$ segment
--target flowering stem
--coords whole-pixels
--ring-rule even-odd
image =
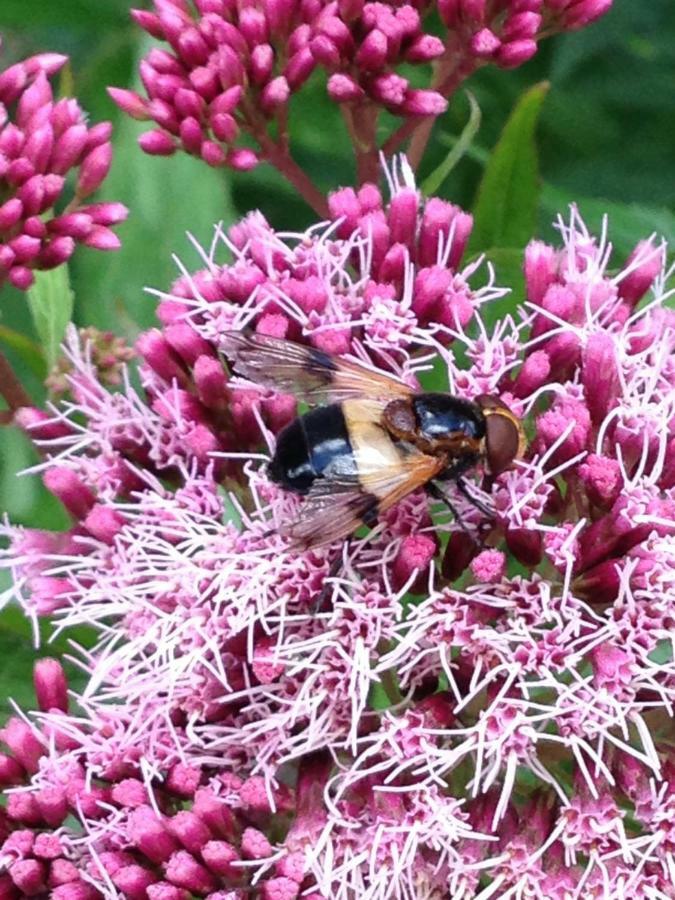
[[[0,350],[0,394],[6,402],[10,412],[13,413],[20,408],[33,405],[31,399],[16,375],[7,357]],[[0,424],[6,424],[5,421]]]
[[[411,138],[407,156],[413,171],[417,169],[426,149],[436,118],[432,116],[409,118],[385,142],[382,149],[386,156],[392,155],[407,138]],[[477,64],[475,59],[469,58],[453,65],[454,61],[451,56],[438,69],[432,88],[445,97],[449,99],[459,86],[474,70]]]
[[[379,175],[379,164],[376,139],[378,117],[376,108],[372,104],[365,103],[355,106],[352,113],[346,111],[346,119],[353,145],[356,160],[358,184],[362,185],[367,182],[377,183]]]
[[[259,132],[256,136],[267,160],[271,164],[283,175],[320,217],[328,219],[329,213],[327,201],[325,196],[303,170],[292,158],[287,150],[281,145],[272,140],[268,135]]]

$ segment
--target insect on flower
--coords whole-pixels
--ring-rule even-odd
[[[373,525],[379,515],[421,486],[456,513],[442,483],[453,481],[462,495],[485,513],[486,509],[469,491],[462,475],[481,461],[491,477],[505,471],[524,452],[524,436],[520,420],[496,396],[480,395],[472,402],[444,393],[419,393],[389,375],[304,345],[253,333],[229,332],[221,345],[237,373],[261,385],[292,394],[311,405],[327,402],[297,417],[280,432],[268,472],[270,478],[287,490],[308,497],[300,518],[280,530],[295,546],[306,549],[348,537],[361,525]]]

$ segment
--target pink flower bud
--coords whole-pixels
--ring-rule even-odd
[[[613,0],[577,0],[577,3],[572,3],[563,16],[563,25],[566,29],[571,30],[579,29],[587,25],[596,20],[608,12],[612,5]]]
[[[15,862],[9,868],[9,874],[17,888],[26,896],[31,897],[44,891],[46,887],[46,869],[45,864],[34,859],[27,859]]]
[[[247,859],[262,859],[270,856],[274,853],[268,840],[262,832],[254,828],[246,828],[243,833],[241,841],[242,856]]]
[[[108,87],[107,91],[113,101],[121,110],[134,119],[142,121],[148,119],[147,106],[146,102],[137,92],[129,90],[112,87]]]
[[[67,605],[69,595],[73,589],[72,583],[67,579],[45,576],[39,576],[32,579],[30,583],[31,595],[31,603],[38,615],[47,615]]]
[[[527,397],[548,381],[551,369],[549,355],[544,350],[538,350],[529,355],[526,359],[516,379],[513,389],[515,396],[522,398]]]
[[[68,712],[68,683],[61,663],[54,659],[45,657],[35,663],[33,676],[35,692],[39,707],[44,713],[52,709],[57,709],[63,712]]]
[[[483,59],[487,59],[495,55],[500,48],[502,43],[499,37],[492,31],[488,28],[483,28],[474,34],[470,44],[470,48],[473,55]]]
[[[615,340],[605,332],[598,332],[590,336],[582,353],[582,378],[585,399],[594,424],[598,425],[615,405],[620,393],[619,370]]]
[[[400,590],[416,572],[417,576],[407,589],[414,593],[418,593],[424,589],[429,577],[429,567],[435,555],[437,548],[437,541],[432,537],[425,534],[412,534],[404,538],[402,542],[392,568],[392,582],[395,590]]]
[[[146,900],[147,896],[147,888],[152,884],[158,880],[157,875],[137,864],[122,867],[115,872],[112,876],[112,880],[115,885],[124,895],[132,900]]]
[[[8,279],[13,286],[20,290],[27,290],[34,282],[34,276],[30,269],[18,265],[9,270]]]
[[[93,221],[90,215],[79,213],[71,213],[54,218],[49,224],[49,230],[53,233],[70,236],[76,240],[81,240],[88,236],[91,232],[93,227]]]
[[[215,889],[216,881],[207,869],[203,866],[190,854],[186,851],[178,851],[171,856],[165,868],[166,878],[176,886],[185,888],[193,893],[204,894]]]
[[[186,383],[186,374],[182,366],[170,347],[164,335],[157,329],[152,329],[141,334],[136,342],[136,350],[143,357],[145,361],[154,371],[168,382],[175,380],[180,384]]]
[[[628,271],[627,275],[619,280],[618,289],[619,296],[623,299],[632,307],[638,303],[651,287],[663,266],[665,250],[663,246],[656,246],[650,241],[640,241],[629,257],[624,267]]]
[[[89,215],[96,224],[108,226],[118,224],[126,220],[128,213],[127,207],[120,203],[112,202],[103,202],[105,203],[94,204],[83,207],[82,211]]]
[[[112,544],[116,535],[124,527],[125,521],[122,515],[112,508],[98,504],[95,504],[84,520],[83,525],[92,536],[106,544]]]
[[[33,851],[35,856],[42,859],[54,860],[63,855],[64,848],[60,838],[57,834],[42,833],[36,836]]]
[[[43,249],[40,255],[39,260],[40,267],[47,270],[57,267],[67,261],[73,253],[75,248],[75,240],[69,236],[61,236],[52,239]]]
[[[420,63],[429,62],[443,55],[445,51],[445,46],[440,38],[427,34],[420,34],[410,45],[405,54],[406,61],[413,63]]]
[[[291,90],[296,91],[309,78],[316,65],[314,57],[309,47],[305,47],[293,55],[289,60],[285,68],[283,73],[287,80]]]
[[[205,823],[195,813],[184,810],[177,813],[168,820],[167,825],[169,831],[184,848],[194,854],[198,855],[204,846],[213,836]]]
[[[64,885],[79,879],[79,872],[75,865],[66,859],[61,858],[53,860],[50,866],[48,880],[48,884],[50,888],[55,888],[61,885]]]
[[[188,153],[199,154],[204,140],[204,133],[197,119],[190,116],[181,121],[179,129],[180,138],[184,148]]]
[[[11,241],[9,245],[15,256],[16,263],[28,263],[34,260],[38,253],[41,247],[41,243],[39,239],[31,237],[28,235],[23,234]]]
[[[485,550],[480,553],[471,561],[470,566],[472,573],[477,581],[485,583],[495,583],[501,581],[505,571],[506,563],[506,558],[503,552],[496,550]]]
[[[269,113],[276,108],[285,104],[288,100],[290,96],[290,88],[285,76],[279,76],[268,83],[261,93],[260,100],[262,108]]]
[[[351,77],[337,72],[328,79],[327,90],[331,99],[338,103],[349,102],[355,102],[363,98],[365,93],[362,87]]]
[[[0,787],[5,787],[10,785],[19,784],[23,781],[24,775],[24,769],[15,758],[4,753],[0,753]]]
[[[167,861],[178,848],[178,843],[168,830],[164,821],[158,818],[153,809],[148,806],[141,806],[132,812],[129,818],[127,828],[129,841],[151,861],[158,864]]]
[[[23,205],[21,201],[18,197],[13,197],[0,206],[0,231],[10,230],[13,226],[17,224],[21,218],[23,213]]]
[[[232,877],[237,873],[238,867],[232,865],[241,858],[235,847],[224,841],[210,841],[204,845],[201,852],[204,862],[214,874],[224,877]]]
[[[46,787],[36,792],[35,799],[43,819],[46,824],[54,828],[59,827],[65,820],[69,812],[68,803],[65,790],[57,786]]]
[[[203,160],[209,165],[213,167],[218,167],[222,166],[226,163],[227,155],[220,145],[210,140],[205,140],[200,149],[200,153]]]
[[[248,171],[256,167],[259,161],[256,152],[244,147],[230,151],[227,155],[227,164],[236,171]]]
[[[52,492],[63,504],[73,517],[80,519],[85,518],[95,502],[94,495],[74,471],[64,466],[54,466],[45,472],[43,476],[43,481],[48,490]]]
[[[635,664],[634,657],[628,652],[616,646],[609,644],[601,644],[592,650],[591,657],[594,675],[594,683],[597,688],[607,688],[615,697],[631,683]]]
[[[143,151],[151,155],[162,155],[166,156],[171,155],[176,151],[176,145],[174,139],[164,131],[158,129],[146,132],[138,138],[139,145]]]
[[[45,751],[43,745],[31,727],[21,719],[12,716],[0,731],[0,738],[9,748],[18,762],[30,773],[37,772],[39,761]]]
[[[20,128],[24,128],[29,125],[31,118],[39,112],[40,108],[50,104],[53,98],[51,88],[44,72],[40,72],[35,79],[32,85],[27,88],[22,95],[17,106],[16,121]]]
[[[296,900],[300,892],[300,886],[294,881],[285,877],[277,877],[264,882],[262,886],[262,895],[263,900]]]
[[[158,16],[154,13],[145,10],[131,9],[131,15],[134,21],[144,30],[153,37],[160,40],[164,39],[165,35]]]
[[[541,560],[543,553],[542,533],[536,531],[524,528],[509,528],[506,532],[506,541],[508,548],[518,561],[527,566],[536,566]]]
[[[50,896],[50,900],[100,900],[100,893],[92,884],[80,880],[60,885],[51,891]]]
[[[377,72],[383,68],[387,60],[388,50],[388,41],[386,35],[378,29],[374,29],[366,37],[363,41],[356,55],[356,64],[360,69],[373,72]]]
[[[94,148],[85,158],[81,166],[76,188],[77,196],[85,197],[97,190],[109,172],[112,160],[112,145],[107,142]]]
[[[620,465],[617,460],[606,457],[590,454],[580,465],[578,470],[591,502],[602,508],[609,509],[618,498],[623,481]]]
[[[147,894],[148,900],[189,900],[190,896],[189,892],[165,881],[159,881],[147,887]]]
[[[551,246],[540,241],[532,241],[526,246],[524,272],[528,298],[535,303],[541,304],[548,289],[556,280],[558,264],[557,259],[557,252]]]
[[[520,66],[535,55],[537,51],[537,44],[535,40],[529,39],[522,39],[503,44],[496,54],[496,61],[499,66],[503,68],[514,68]]]

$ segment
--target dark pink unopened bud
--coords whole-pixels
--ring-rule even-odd
[[[435,555],[437,548],[437,541],[432,537],[425,534],[413,534],[404,538],[402,542],[392,568],[392,582],[395,590],[400,590],[417,573],[412,584],[408,588],[411,592],[416,593],[424,589],[429,577],[428,572],[429,566]]]
[[[536,531],[524,528],[511,528],[506,530],[506,542],[509,549],[519,562],[527,566],[536,566],[540,561],[543,555],[543,542],[541,532]]]
[[[665,250],[663,246],[656,246],[650,241],[640,241],[627,260],[624,268],[633,270],[618,282],[618,295],[631,306],[636,305],[652,286],[663,266]]]
[[[351,102],[355,102],[363,98],[365,94],[364,90],[354,79],[347,75],[340,73],[336,73],[329,78],[327,88],[328,93],[332,100],[339,103]]]
[[[570,459],[586,449],[591,431],[591,419],[589,411],[585,403],[570,398],[566,398],[558,402],[554,403],[553,407],[547,412],[537,418],[537,435],[542,447],[547,449],[555,444],[556,448],[551,460],[555,464]]]
[[[165,783],[166,789],[180,797],[186,798],[193,797],[200,783],[202,776],[201,769],[195,766],[191,766],[183,763],[178,763],[170,769]]]
[[[19,717],[12,716],[0,731],[0,738],[9,748],[16,759],[26,771],[32,773],[36,772],[39,766],[39,761],[45,752],[45,748],[31,727]]]
[[[20,763],[13,757],[0,752],[0,787],[9,786],[15,784],[20,784],[24,778],[24,770]]]
[[[164,821],[158,818],[154,810],[148,806],[143,806],[133,811],[128,822],[128,836],[133,845],[139,849],[147,858],[156,863],[165,862],[177,850],[179,845],[175,839],[169,832]]]
[[[15,861],[9,868],[9,873],[12,880],[18,889],[25,895],[29,897],[34,896],[46,890],[46,868],[43,862],[33,859]]]
[[[261,897],[265,900],[296,900],[300,892],[300,885],[294,881],[286,877],[278,877],[269,880],[263,883]]]
[[[95,498],[92,492],[74,471],[64,466],[54,466],[46,471],[43,477],[43,481],[48,490],[58,498],[75,519],[84,519],[94,504]]]
[[[52,709],[57,709],[63,712],[68,712],[68,685],[66,676],[60,662],[48,657],[39,660],[34,667],[33,680],[37,701],[41,710],[46,712]]]
[[[513,393],[520,398],[527,397],[548,381],[551,370],[550,360],[548,355],[543,349],[535,352],[526,358],[514,384]]]
[[[608,12],[612,5],[613,0],[577,0],[577,2],[571,4],[565,11],[563,15],[563,26],[569,30],[579,29],[593,22]]]
[[[476,56],[483,59],[488,59],[494,55],[500,48],[502,43],[499,37],[492,31],[488,28],[483,28],[474,34],[470,44],[471,52]]]
[[[185,849],[194,854],[199,854],[204,846],[213,836],[206,824],[195,813],[184,810],[177,813],[167,821],[168,830]]]
[[[176,151],[177,147],[175,140],[172,136],[161,130],[156,129],[144,133],[138,139],[139,145],[143,151],[151,155],[161,155],[166,156],[171,155]]]
[[[234,876],[237,872],[237,868],[232,864],[241,859],[240,855],[234,846],[224,841],[210,841],[204,845],[201,852],[204,862],[212,872],[219,876],[228,877]]]
[[[535,240],[528,244],[525,251],[524,273],[528,298],[534,303],[541,304],[548,289],[556,280],[558,267],[557,252],[553,247],[540,241]]]
[[[17,196],[6,201],[0,208],[0,231],[10,230],[22,217],[24,208],[22,202]]]
[[[136,342],[136,350],[144,359],[147,364],[164,379],[169,382],[175,379],[180,385],[186,383],[187,379],[185,371],[162,333],[159,329],[152,329],[141,334]]]
[[[57,786],[50,787],[46,787],[36,792],[35,799],[45,823],[51,827],[55,828],[60,826],[67,817],[69,810],[65,789]]]
[[[259,159],[255,151],[248,148],[239,148],[228,152],[226,160],[227,164],[236,171],[250,171],[258,165]]]
[[[67,261],[73,253],[76,245],[74,237],[68,236],[60,236],[50,240],[48,244],[44,247],[39,257],[40,267],[47,270],[57,267]]]
[[[217,883],[213,875],[190,854],[186,851],[178,851],[172,855],[165,868],[166,879],[175,885],[186,889],[199,895],[204,894],[215,889]]]
[[[125,521],[124,517],[118,512],[110,507],[99,504],[95,504],[84,520],[83,524],[86,529],[92,536],[106,544],[112,544],[116,535],[124,527]]]
[[[158,880],[158,876],[152,872],[139,865],[133,864],[131,865],[122,867],[115,872],[112,876],[112,880],[116,887],[121,891],[123,895],[131,900],[146,900],[147,896],[146,890],[149,886]]]
[[[247,859],[262,859],[273,855],[273,849],[266,836],[260,830],[253,828],[246,828],[243,833],[241,841],[241,848],[243,857]]]
[[[47,860],[55,860],[63,854],[64,848],[61,839],[57,834],[51,833],[43,833],[36,836],[33,851],[34,855],[39,858]]]
[[[50,894],[50,900],[100,900],[101,894],[94,886],[81,880],[76,881],[61,885],[52,890]]]
[[[500,581],[504,574],[506,566],[506,558],[503,552],[489,549],[481,552],[471,561],[470,566],[471,571],[477,581],[484,583],[495,583]]]
[[[590,336],[582,353],[582,378],[585,399],[594,424],[599,425],[615,405],[621,390],[617,353],[616,340],[605,332],[599,332]]]
[[[619,462],[615,459],[590,453],[580,465],[578,471],[584,485],[589,498],[593,504],[603,509],[609,509],[617,499],[621,490],[623,479]]]
[[[442,575],[451,582],[460,577],[469,565],[471,561],[478,553],[480,549],[479,543],[463,530],[451,533],[443,558],[441,567]]]
[[[79,880],[79,873],[77,867],[71,862],[63,858],[59,858],[52,861],[49,868],[48,883],[49,887],[53,888]]]
[[[522,39],[502,44],[495,56],[496,63],[502,68],[508,69],[518,67],[527,61],[535,55],[537,51],[537,41],[530,39]]]
[[[166,881],[159,881],[154,883],[147,888],[147,894],[148,900],[189,900],[190,896],[189,892],[184,889],[177,887]]]

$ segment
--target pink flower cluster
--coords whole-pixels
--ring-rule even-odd
[[[65,98],[55,101],[48,78],[60,70],[67,61],[66,57],[56,54],[41,54],[15,64],[0,73],[0,261],[0,284],[6,280],[21,290],[29,288],[34,279],[33,270],[54,268],[67,261],[78,243],[102,250],[118,249],[119,241],[111,228],[126,218],[127,210],[122,204],[109,202],[96,204],[86,202],[102,183],[110,167],[112,155],[110,122],[103,122],[90,127],[76,99]],[[69,198],[65,179],[73,169],[77,173],[74,194]]]
[[[524,259],[529,301],[488,329],[481,312],[503,291],[470,288],[471,269],[457,270],[471,220],[439,200],[422,201],[403,167],[393,180],[388,204],[373,185],[332,196],[333,219],[299,235],[277,234],[256,214],[215,239],[201,272],[185,272],[158,305],[161,327],[139,340],[143,394],[126,377],[119,391],[108,391],[76,334],[70,334],[70,397],[49,412],[24,411],[21,418],[43,447],[42,478],[74,518],[64,533],[5,527],[9,545],[2,558],[15,577],[11,592],[32,618],[51,614],[58,630],[88,623],[99,634],[95,648],[77,654],[87,685],[69,698],[59,665],[43,661],[35,676],[40,712],[15,716],[1,734],[0,781],[6,793],[0,883],[6,897],[51,891],[58,900],[97,898],[327,900],[475,897],[610,898],[671,896],[675,768],[671,739],[675,676],[671,637],[675,612],[675,314],[668,308],[663,246],[646,240],[618,270],[610,269],[611,246],[590,234],[574,209],[559,225],[562,247],[531,243]],[[369,536],[303,553],[290,550],[275,527],[301,512],[301,502],[269,482],[255,449],[294,413],[294,402],[228,376],[218,349],[223,333],[243,325],[360,358],[425,384],[432,361],[443,361],[443,387],[461,396],[496,393],[523,419],[530,439],[527,459],[497,478],[488,497],[496,512],[491,520],[457,497],[465,528],[415,493],[387,513]],[[225,265],[215,259],[223,246],[233,255]]]
[[[538,39],[548,34],[589,24],[608,10],[612,0],[511,0],[488,4],[485,0],[440,0],[437,11],[448,31],[442,38],[433,33],[434,4],[367,2],[363,0],[267,0],[257,3],[228,0],[153,0],[154,11],[133,10],[133,18],[147,33],[168,45],[167,49],[153,48],[142,62],[140,72],[147,98],[131,90],[110,88],[111,96],[123,110],[136,119],[154,122],[156,127],[142,135],[139,142],[146,153],[168,155],[179,149],[200,157],[212,166],[227,166],[242,170],[253,168],[261,156],[284,170],[283,158],[287,155],[288,104],[318,66],[328,73],[328,96],[342,105],[358,152],[370,153],[375,163],[377,113],[381,109],[409,118],[436,117],[447,109],[447,98],[476,67],[490,61],[502,67],[517,67],[536,53]],[[415,88],[402,71],[405,65],[438,64],[430,88]],[[273,138],[268,125],[274,120],[279,138]]]

